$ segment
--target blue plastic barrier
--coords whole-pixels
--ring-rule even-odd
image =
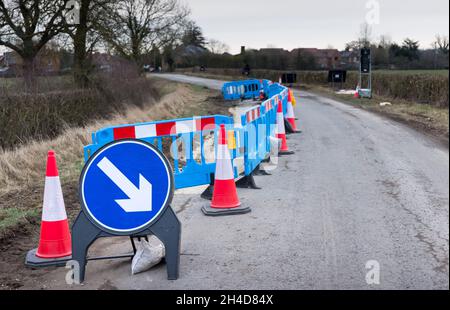
[[[267,80],[258,80],[254,79],[252,80],[246,80],[229,82],[224,84],[222,88],[222,93],[225,100],[251,99],[258,98],[262,89],[267,93],[269,91],[269,87],[272,82]]]
[[[139,139],[150,143],[156,146],[162,151],[170,151],[172,155],[171,162],[174,170],[175,184],[177,189],[209,184],[211,183],[211,174],[214,174],[215,168],[214,157],[208,161],[205,150],[206,137],[211,138],[211,133],[214,133],[214,146],[216,146],[218,129],[221,124],[225,124],[229,130],[233,128],[233,118],[217,115],[207,117],[191,118],[154,122],[126,125],[106,128],[92,134],[93,144],[84,148],[85,160],[87,161],[90,156],[103,146],[114,141],[124,139]],[[194,148],[199,150],[200,154],[195,159]],[[183,154],[180,154],[180,145],[182,145],[182,150]],[[197,143],[197,149],[193,146]]]
[[[270,91],[270,86],[274,83],[269,80],[262,80],[252,79],[250,80],[233,81],[224,84],[222,88],[222,93],[225,100],[251,99],[258,98],[262,89],[268,95]]]
[[[139,139],[151,143],[166,154],[170,151],[176,189],[212,184],[211,178],[215,172],[215,158],[208,158],[204,147],[208,142],[217,148],[217,136],[221,124],[225,124],[228,132],[232,131],[237,146],[230,151],[233,160],[240,158],[244,158],[244,172],[246,176],[250,175],[261,162],[270,154],[270,137],[275,136],[277,106],[281,103],[285,111],[287,107],[287,88],[279,84],[264,80],[247,80],[227,83],[222,88],[229,89],[234,86],[232,95],[240,95],[249,96],[254,93],[259,95],[259,90],[263,88],[270,98],[259,105],[248,110],[241,117],[241,125],[235,126],[232,117],[218,115],[179,119],[109,127],[98,131],[92,134],[92,144],[83,148],[86,161],[98,150],[105,145],[114,141],[124,139]],[[241,93],[234,91],[239,88],[243,89]],[[235,166],[235,178],[238,174]],[[195,155],[194,150],[199,150]]]
[[[270,150],[270,137],[275,137],[277,108],[279,103],[280,95],[275,95],[261,103],[261,105],[250,109],[241,116],[241,122],[243,129],[245,150],[244,157],[245,175],[250,175],[261,162],[268,157]]]
[[[263,116],[265,112],[265,108],[262,106],[258,106],[249,110],[243,115],[241,117],[241,122],[243,127],[244,137],[245,152],[244,157],[245,175],[249,175],[265,158],[266,154],[266,138],[265,126]],[[260,132],[262,128],[265,132]],[[261,150],[265,150],[262,153]]]
[[[268,93],[270,97],[275,95],[279,95],[283,105],[283,112],[286,116],[287,108],[288,92],[288,88],[285,87],[277,83],[272,83],[269,87],[269,91]]]
[[[264,114],[264,122],[266,125],[266,151],[268,155],[270,152],[270,137],[275,137],[276,135],[276,125],[277,109],[280,95],[274,95],[269,99],[265,101],[261,104],[264,108],[265,113]]]

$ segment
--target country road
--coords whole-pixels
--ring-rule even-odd
[[[175,195],[174,206],[183,225],[181,276],[178,281],[167,281],[164,264],[149,272],[131,277],[129,262],[93,262],[88,265],[85,285],[77,288],[106,289],[114,288],[127,289],[449,289],[449,156],[448,149],[402,124],[345,104],[302,91],[295,93],[297,100],[296,112],[302,134],[289,136],[288,143],[295,154],[281,159],[277,170],[270,176],[257,176],[256,181],[262,190],[238,190],[243,205],[252,207],[252,212],[246,215],[216,218],[205,217],[199,209],[207,202],[196,193],[180,192]],[[37,287],[67,289],[64,279],[65,270],[54,270],[43,282],[27,284],[29,289]],[[164,78],[219,89],[223,82],[179,75],[160,75]],[[366,284],[366,264],[369,260],[378,262],[380,269],[380,285]],[[104,246],[98,247],[100,252],[120,249],[123,242],[103,242]]]

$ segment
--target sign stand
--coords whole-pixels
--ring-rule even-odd
[[[167,265],[168,280],[177,280],[179,276],[179,263],[181,235],[181,225],[172,208],[168,207],[157,222],[145,230],[137,234],[130,236],[131,238],[146,237],[152,235],[156,236],[164,245],[166,254],[165,260]],[[72,250],[72,260],[77,261],[79,265],[79,269],[80,283],[84,282],[86,265],[88,260],[87,255],[90,246],[99,238],[114,237],[119,237],[124,235],[115,235],[104,231],[100,229],[90,221],[82,210],[76,220],[72,228],[73,241]],[[104,259],[110,259],[132,257],[129,255],[110,257],[101,258]]]
[[[361,88],[358,90],[359,96],[363,98],[367,98],[372,99],[372,65],[371,52],[370,48],[364,48],[359,52],[361,53],[360,58],[359,87]],[[367,88],[363,88],[363,83],[366,78],[367,82]]]
[[[135,255],[123,255],[95,258],[86,257],[90,247],[98,238],[117,237],[130,237],[135,253],[134,238],[146,238],[151,235],[157,237],[165,246],[168,280],[176,280],[179,276],[181,229],[181,225],[171,206],[174,190],[174,184],[173,169],[164,154],[151,144],[140,140],[130,139],[124,139],[107,144],[90,157],[82,171],[80,179],[80,201],[82,209],[72,228],[72,260],[78,263],[80,283],[84,281],[87,262],[92,260],[115,259],[132,257]]]

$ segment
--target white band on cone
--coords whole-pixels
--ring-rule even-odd
[[[291,102],[288,102],[287,111],[287,118],[290,119],[295,118],[295,115],[293,106]]]
[[[231,160],[230,154],[227,145],[219,144],[217,150],[216,166],[215,179],[218,180],[228,180],[233,179],[234,181],[234,175]]]
[[[284,122],[283,113],[279,112],[278,114],[277,112],[277,134],[285,134],[285,129]]]
[[[43,207],[42,220],[48,222],[62,221],[67,219],[61,186],[59,177],[46,177],[45,181],[44,196]]]

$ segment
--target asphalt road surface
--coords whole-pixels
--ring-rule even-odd
[[[297,102],[296,112],[302,134],[289,136],[288,145],[296,154],[282,159],[272,176],[255,177],[262,190],[238,190],[243,205],[252,207],[252,212],[245,215],[216,218],[205,217],[199,208],[208,202],[201,199],[195,190],[176,193],[174,205],[183,226],[183,235],[180,280],[167,282],[164,264],[144,274],[130,276],[130,261],[93,262],[88,265],[86,282],[83,286],[69,287],[64,280],[66,270],[53,270],[44,280],[40,279],[23,288],[164,289],[449,289],[449,150],[412,129],[396,122],[344,104],[306,92],[296,92]],[[162,75],[166,78],[182,82],[188,82],[219,89],[223,82],[178,75]],[[125,240],[102,240],[94,249],[101,254],[124,250]],[[379,266],[380,284],[368,284],[366,280],[367,273],[376,271]]]

